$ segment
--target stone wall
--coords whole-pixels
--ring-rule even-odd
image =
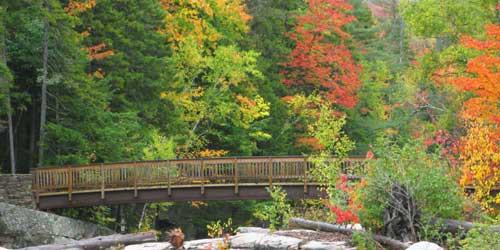
[[[0,202],[3,202],[27,208],[35,208],[35,205],[31,188],[32,186],[32,176],[29,174],[19,174],[17,175],[0,175]]]

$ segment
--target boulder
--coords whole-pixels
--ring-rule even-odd
[[[149,243],[139,244],[126,246],[123,250],[172,250],[174,249],[172,245],[170,243],[166,242],[153,242]]]
[[[270,230],[266,228],[254,227],[239,227],[237,230],[238,233],[270,233]]]
[[[422,241],[411,245],[407,250],[443,250],[445,249],[436,244],[431,242]]]
[[[80,239],[113,234],[112,230],[86,222],[81,221],[40,211],[20,207],[0,202],[0,246],[11,248],[19,248],[31,246],[59,243],[64,243]]]
[[[215,238],[213,239],[204,239],[198,240],[188,241],[184,243],[184,249],[187,250],[214,250],[221,249],[220,245],[224,244],[224,242],[222,238]]]
[[[278,250],[299,249],[299,244],[303,243],[303,240],[291,237],[278,235],[267,233],[239,233],[238,235],[232,236],[230,240],[231,244],[231,249],[263,249]]]
[[[258,241],[260,241],[267,234],[263,233],[240,233],[230,238],[231,246],[232,249],[254,249]]]
[[[313,241],[309,241],[301,246],[300,249],[305,250],[354,250],[357,248],[349,247],[346,242],[343,241],[339,242],[327,242]]]
[[[281,250],[298,250],[299,248],[299,243],[300,245],[303,241],[303,240],[291,237],[270,234],[266,234],[263,238],[258,241],[257,242],[255,248],[258,249]]]

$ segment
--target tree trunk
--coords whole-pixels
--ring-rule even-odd
[[[92,250],[103,249],[108,248],[113,246],[122,245],[139,244],[149,242],[156,242],[156,234],[153,232],[146,232],[144,233],[140,233],[128,234],[124,235],[116,234],[108,236],[104,236],[87,239],[82,240],[68,243],[37,246],[31,247],[23,248],[23,250],[51,250],[74,249]]]
[[[403,250],[408,248],[411,244],[401,242],[397,240],[387,237],[379,235],[369,234],[365,231],[347,228],[323,222],[312,221],[300,218],[291,218],[288,224],[302,228],[321,231],[347,234],[351,234],[357,232],[368,235],[374,240],[393,249],[399,250]]]
[[[15,152],[14,141],[14,135],[12,117],[12,110],[10,94],[10,88],[6,88],[7,94],[7,98],[6,103],[7,111],[8,123],[9,143],[10,159],[11,167],[11,172],[14,176],[16,173]],[[6,35],[2,34],[2,42],[1,59],[3,64],[7,67],[6,50],[5,36]],[[2,78],[2,85],[7,83],[7,79],[3,77]]]
[[[30,163],[30,169],[35,168],[37,164],[36,159],[36,144],[37,114],[37,100],[34,95],[33,95],[31,107],[32,107],[31,112],[32,112],[31,116],[30,135],[29,149]]]
[[[9,139],[10,158],[11,164],[11,172],[14,176],[16,173],[16,168],[15,155],[14,138],[13,131],[12,112],[10,94],[10,92],[7,97],[8,107],[7,115],[8,117]]]
[[[146,214],[146,211],[148,203],[145,203],[143,206],[141,215],[140,219],[138,223],[138,227],[136,227],[140,230],[142,226],[143,221]]]
[[[40,130],[38,148],[39,152],[38,153],[38,167],[42,166],[44,159],[45,128],[46,120],[47,104],[47,100],[48,64],[48,50],[49,28],[49,24],[48,17],[45,17],[44,20],[43,48],[43,60],[42,83],[41,97],[40,120]],[[50,8],[48,0],[44,0],[44,4],[49,13]]]

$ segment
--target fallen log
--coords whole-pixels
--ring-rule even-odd
[[[404,250],[411,246],[407,243],[406,243],[387,237],[380,235],[370,234],[363,230],[352,229],[339,226],[323,222],[314,221],[308,220],[301,218],[291,218],[289,222],[290,225],[299,227],[307,229],[323,231],[328,232],[333,232],[351,235],[352,233],[357,232],[370,236],[374,240],[393,249],[398,250]]]
[[[142,233],[137,233],[121,235],[122,234],[116,234],[107,236],[103,236],[92,238],[61,244],[56,244],[36,246],[31,247],[23,248],[23,250],[50,250],[73,249],[92,250],[96,250],[118,245],[124,245],[137,244],[149,242],[153,242],[157,241],[155,232],[144,232]]]
[[[440,226],[440,231],[444,232],[445,233],[457,233],[460,231],[468,232],[470,230],[475,227],[478,227],[478,225],[471,222],[454,220],[450,219],[445,219],[435,218],[430,221],[431,226],[432,225],[436,225]],[[492,230],[500,233],[500,226],[490,226],[489,228]]]

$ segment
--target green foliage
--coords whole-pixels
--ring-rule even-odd
[[[63,209],[60,211],[55,211],[64,216],[76,219],[92,222],[105,227],[114,228],[116,222],[112,215],[110,207],[106,206],[96,206],[89,208],[71,208]]]
[[[422,224],[419,231],[419,240],[424,241],[434,242],[441,246],[446,246],[446,249],[453,250],[457,250],[461,248],[460,240],[464,238],[465,234],[463,230],[459,230],[456,234],[450,233],[444,233],[443,230],[444,225],[438,220],[435,224]],[[430,221],[430,218],[426,217],[424,220]]]
[[[500,249],[500,233],[493,230],[488,227],[482,227],[478,228],[473,228],[467,233],[467,237],[460,242],[463,246],[462,250],[496,250]]]
[[[157,31],[163,26],[163,20],[166,14],[159,2],[154,0],[141,0],[127,1],[104,0],[97,1],[94,7],[80,14],[79,18],[80,22],[77,28],[80,32],[90,31],[90,34],[83,39],[84,46],[90,47],[102,44],[106,45],[97,52],[113,51],[112,55],[99,59],[95,59],[86,70],[90,75],[100,71],[105,78],[95,77],[93,80],[105,82],[113,93],[110,105],[113,111],[136,111],[139,116],[161,128],[163,124],[156,119],[161,116],[160,112],[166,112],[165,106],[159,103],[161,91],[165,90],[165,85],[168,81],[165,77],[166,57],[170,52],[165,42],[166,37]]]
[[[457,39],[459,34],[477,34],[485,24],[492,22],[496,17],[496,9],[497,1],[491,0],[471,0],[467,1],[445,0],[426,0],[416,1],[404,0],[402,6],[402,13],[411,30],[418,36],[437,38],[446,38]]]
[[[271,188],[266,188],[271,196],[271,202],[267,203],[261,204],[261,207],[257,207],[254,214],[255,217],[261,220],[269,222],[269,227],[271,230],[275,230],[283,228],[287,228],[289,220],[291,216],[291,208],[290,204],[286,201],[286,192],[282,190],[280,186],[274,186]]]
[[[135,231],[139,232],[150,231],[157,229],[155,224],[156,220],[160,214],[167,213],[169,208],[173,205],[169,202],[160,202],[158,203],[149,203],[143,205],[141,213],[139,215],[135,211],[128,215],[127,216],[127,222],[129,223],[131,222],[130,217],[135,217],[135,218],[139,217],[139,222],[136,224],[131,224],[129,231]]]
[[[351,243],[355,245],[358,250],[375,250],[379,249],[378,244],[377,246],[378,243],[372,239],[368,233],[354,232],[350,241]]]
[[[223,237],[226,233],[231,235],[235,233],[235,229],[234,231],[233,226],[232,218],[228,218],[226,222],[222,222],[219,220],[212,222],[206,226],[207,228],[208,236],[211,238],[218,238]]]
[[[171,159],[175,158],[175,144],[173,138],[167,138],[161,135],[157,131],[153,131],[151,143],[143,149],[143,160],[160,160]]]
[[[463,200],[456,178],[453,174],[453,169],[448,165],[447,161],[443,159],[437,154],[427,153],[425,148],[420,141],[410,142],[402,146],[399,146],[387,141],[383,141],[377,146],[375,153],[378,159],[368,162],[367,173],[365,180],[367,185],[358,190],[363,208],[360,213],[360,219],[365,226],[371,229],[377,229],[382,227],[382,223],[383,213],[389,201],[389,194],[393,183],[398,183],[406,187],[415,200],[418,208],[426,215],[431,217],[452,218],[460,218],[462,210]]]

